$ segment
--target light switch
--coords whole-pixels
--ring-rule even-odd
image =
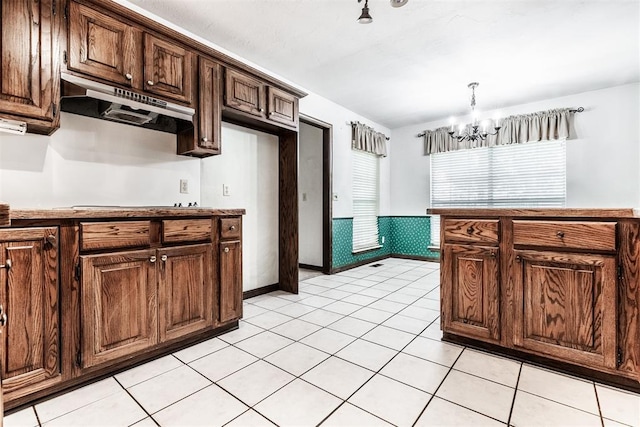
[[[223,184],[223,196],[230,196],[230,190],[229,185]]]
[[[180,179],[180,193],[183,194],[188,194],[188,180],[186,179]]]

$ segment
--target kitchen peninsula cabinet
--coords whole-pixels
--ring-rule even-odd
[[[475,345],[619,385],[636,391],[640,389],[640,217],[631,209],[448,209],[429,209],[427,213],[441,215],[443,257],[441,270],[442,328],[446,340]]]
[[[58,230],[54,227],[0,229],[0,309],[3,313],[0,317],[0,322],[4,327],[0,339],[0,355],[2,362],[2,376],[5,399],[14,399],[30,392],[48,387],[60,382],[61,378],[60,367],[59,305],[58,256]]]
[[[11,256],[10,269],[0,268],[0,301],[9,318],[0,349],[3,353],[5,405],[9,409],[175,351],[237,327],[242,311],[241,229],[243,209],[171,208],[96,208],[88,207],[42,210],[12,210],[10,227],[0,228],[0,266]],[[14,328],[23,324],[26,315],[26,327]]]
[[[57,69],[57,58],[53,55],[57,44],[58,25],[54,15],[54,6],[51,0],[2,0],[0,7],[0,27],[2,31],[2,40],[0,44],[0,54],[2,61],[0,76],[0,117],[27,122],[28,132],[50,134],[57,128],[59,119],[58,109],[59,103],[59,73]]]

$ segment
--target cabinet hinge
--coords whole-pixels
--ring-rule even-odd
[[[74,272],[74,276],[75,280],[79,282],[80,281],[81,271],[81,267],[79,263],[75,265]]]
[[[623,278],[623,267],[622,265],[618,265],[617,270],[617,276],[618,280],[622,280]]]
[[[65,4],[63,17],[64,17],[65,20],[69,19],[68,18],[68,6],[69,8],[68,4]]]
[[[82,353],[79,349],[76,355],[75,362],[77,367],[81,368],[82,366]]]
[[[622,364],[623,362],[623,353],[621,348],[619,346],[617,349],[617,354],[616,361],[618,369]]]
[[[52,15],[55,16],[56,16],[57,11],[56,4],[56,0],[52,0]]]
[[[65,51],[67,50],[63,51],[63,63],[66,64],[67,64],[67,51]]]
[[[52,103],[51,105],[53,117],[56,117],[57,115],[57,105],[56,103]]]

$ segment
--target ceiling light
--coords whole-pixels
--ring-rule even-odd
[[[391,6],[395,8],[401,7],[407,4],[408,0],[390,0]]]
[[[495,120],[494,125],[494,133],[488,133],[486,130],[487,126],[487,122],[483,120],[483,127],[482,131],[479,131],[478,116],[475,110],[476,101],[475,96],[475,88],[480,84],[477,82],[468,83],[468,87],[472,90],[471,103],[471,110],[472,122],[470,131],[465,131],[466,127],[465,125],[460,125],[458,135],[455,134],[455,121],[452,117],[451,124],[451,130],[448,132],[451,137],[455,137],[460,142],[468,140],[473,142],[479,140],[485,140],[488,135],[497,135],[500,128],[498,119]]]
[[[365,0],[365,4],[363,8],[362,7],[362,12],[360,16],[357,21],[361,24],[367,24],[371,23],[373,19],[369,13],[368,2],[368,0]],[[359,4],[362,0],[358,0]]]
[[[363,8],[362,7],[362,12],[360,16],[357,21],[362,24],[370,24],[373,20],[369,12],[368,4],[368,0],[365,0],[365,4]],[[397,8],[401,7],[407,4],[408,0],[390,0],[391,7]],[[362,0],[358,0],[358,4],[362,2]]]

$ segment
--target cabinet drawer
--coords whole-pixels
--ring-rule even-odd
[[[231,218],[220,218],[220,235],[221,239],[241,239],[241,218],[237,217]]]
[[[444,230],[444,240],[447,242],[474,242],[488,244],[498,244],[499,238],[499,220],[470,219],[466,220],[458,219],[445,219],[443,224]]]
[[[117,248],[140,247],[150,246],[150,221],[110,221],[108,222],[86,222],[80,223],[80,250],[93,250]]]
[[[585,249],[592,250],[613,251],[616,247],[616,222],[564,221],[549,221],[515,220],[513,224],[514,245],[541,246],[559,248]]]
[[[162,239],[164,243],[187,242],[204,241],[211,240],[212,230],[212,221],[209,219],[189,219],[185,220],[163,220]]]

